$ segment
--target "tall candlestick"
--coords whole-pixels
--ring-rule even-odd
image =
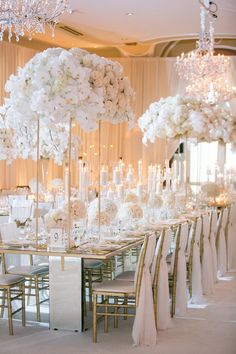
[[[113,171],[113,183],[117,185],[118,184],[120,184],[120,171],[117,166]]]
[[[125,165],[121,156],[119,162],[119,166],[120,174],[121,182],[123,182],[124,174],[124,169]]]
[[[128,183],[132,183],[133,181],[133,176],[132,165],[129,165],[129,166],[126,179]]]
[[[64,183],[65,199],[66,200],[68,199],[69,185],[68,187],[69,175],[69,169],[67,164],[66,163],[65,170]]]
[[[100,181],[101,179],[101,184],[102,186],[106,186],[108,183],[108,173],[107,169],[103,166],[101,170],[101,176]]]
[[[142,162],[140,159],[138,162],[138,183],[141,184],[142,184]]]
[[[124,188],[123,184],[118,184],[116,188],[117,188],[117,195],[119,199],[123,199],[124,195]]]

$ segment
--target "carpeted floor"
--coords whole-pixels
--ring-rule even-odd
[[[132,326],[132,320],[128,321],[120,320],[118,329],[111,328],[110,333],[104,335],[102,322],[99,329],[98,343],[94,345],[91,341],[92,334],[90,330],[84,333],[77,333],[53,331],[49,331],[46,326],[30,323],[24,328],[20,327],[20,322],[14,321],[14,329],[15,333],[13,337],[7,335],[7,320],[0,320],[0,354],[83,354],[87,353],[100,354],[134,353],[141,354],[153,354],[151,353],[163,354],[236,354],[236,272],[227,274],[216,286],[214,295],[212,297],[205,299],[205,306],[194,307],[188,309],[186,317],[173,319],[172,326],[169,330],[159,332],[158,337],[158,344],[154,347],[136,347],[132,346],[131,330]]]

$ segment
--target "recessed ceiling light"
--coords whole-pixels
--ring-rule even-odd
[[[135,14],[131,12],[129,12],[124,15],[129,16],[133,16]]]

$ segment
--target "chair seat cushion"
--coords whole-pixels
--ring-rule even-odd
[[[97,292],[104,293],[116,293],[127,294],[131,294],[135,295],[134,283],[132,282],[125,281],[119,280],[108,280],[101,283],[95,284],[93,286],[93,290]]]
[[[118,275],[115,279],[116,280],[120,280],[133,282],[134,280],[135,275],[135,271],[126,271]]]
[[[11,267],[8,271],[8,273],[12,274],[16,274],[20,275],[29,276],[37,275],[46,274],[49,272],[49,267],[47,266],[36,266],[32,265],[34,266],[19,266],[12,268]]]
[[[1,274],[0,277],[0,287],[3,286],[10,286],[18,283],[24,281],[24,277],[19,275],[3,274]]]
[[[103,266],[103,262],[99,260],[94,260],[86,259],[84,262],[84,267],[87,268],[98,268]]]

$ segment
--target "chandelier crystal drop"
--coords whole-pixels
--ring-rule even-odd
[[[214,81],[205,79],[201,80],[199,78],[196,82],[191,84],[186,87],[186,92],[189,96],[203,101],[209,104],[215,104],[225,102],[230,100],[236,98],[236,87],[230,85],[227,79],[223,76]]]
[[[208,103],[213,104],[217,102],[224,102],[236,97],[236,88],[231,86],[228,81],[228,77],[230,70],[230,57],[219,54],[215,56],[214,49],[214,31],[213,22],[215,14],[210,11],[210,7],[203,5],[200,0],[200,33],[198,41],[196,43],[196,49],[186,54],[182,53],[180,57],[177,57],[176,68],[179,76],[189,82],[189,85],[186,90],[187,94],[192,97],[204,100]]]
[[[205,7],[201,6],[200,19],[201,19],[200,34],[199,39],[196,43],[196,49],[186,54],[182,53],[180,57],[177,57],[176,68],[177,66],[177,71],[180,77],[188,81],[193,82],[200,78],[206,78],[204,77],[215,79],[229,72],[230,66],[230,60],[228,56],[220,55],[214,55],[214,34],[213,19],[211,13],[207,11]]]
[[[72,13],[68,3],[68,0],[2,0],[0,3],[0,41],[2,41],[5,32],[7,31],[9,40],[10,42],[14,34],[17,42],[21,37],[27,34],[30,40],[34,33],[45,33],[45,27],[48,25],[52,31],[52,36],[54,36],[55,27],[63,13],[67,12]]]

